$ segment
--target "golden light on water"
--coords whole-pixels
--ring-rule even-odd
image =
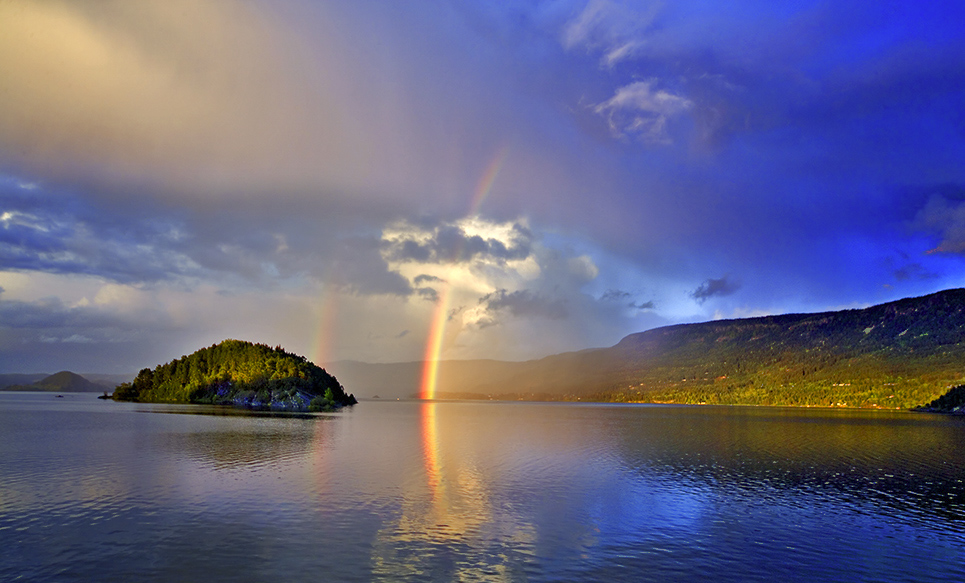
[[[425,466],[427,485],[434,505],[438,505],[444,496],[442,490],[444,486],[441,475],[439,453],[439,439],[435,403],[422,403],[421,408],[421,421],[423,453]]]

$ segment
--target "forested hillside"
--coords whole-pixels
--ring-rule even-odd
[[[247,407],[298,410],[323,410],[354,404],[356,400],[353,395],[348,395],[333,376],[301,356],[289,353],[278,347],[273,349],[266,345],[236,340],[226,340],[220,343],[154,368],[141,370],[132,382],[119,385],[113,395],[114,400],[149,402],[180,402],[239,405]]]
[[[859,310],[776,316],[667,327],[629,336],[608,351],[614,367],[610,384],[595,396],[602,400],[626,400],[826,406],[848,406],[913,407],[930,401],[965,379],[965,290],[951,290],[920,298],[912,298]]]
[[[446,361],[439,364],[438,398],[448,398],[611,401],[909,408],[931,402],[951,387],[965,383],[965,290],[956,289],[867,308],[811,314],[794,314],[669,326],[631,335],[612,347],[561,354],[527,362]],[[333,363],[333,368],[351,379],[356,390],[384,396],[410,396],[417,390],[422,363],[367,365],[360,363]]]

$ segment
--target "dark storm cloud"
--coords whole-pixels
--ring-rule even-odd
[[[44,298],[33,302],[0,300],[0,324],[3,328],[26,329],[35,331],[70,332],[67,336],[73,335],[75,331],[82,330],[89,334],[102,334],[108,330],[114,331],[118,329],[134,329],[135,325],[109,310],[105,310],[94,307],[69,307],[57,298]]]
[[[120,314],[109,306],[69,306],[54,297],[31,302],[0,300],[0,370],[15,371],[40,371],[53,372],[66,369],[81,372],[129,373],[143,366],[152,366],[170,355],[180,333],[165,315],[149,310],[141,310],[135,314]]]
[[[337,245],[337,258],[331,267],[332,273],[328,275],[320,274],[324,281],[361,295],[387,295],[405,296],[414,292],[408,281],[396,272],[390,270],[381,254],[382,242],[374,237],[355,236],[342,238]],[[320,258],[318,262],[324,264],[324,260]]]
[[[620,304],[635,310],[643,311],[654,309],[655,304],[652,300],[639,302],[632,299],[633,297],[631,293],[621,290],[613,289],[609,289],[600,297],[600,301]]]
[[[718,279],[708,279],[690,294],[692,298],[702,303],[708,299],[715,297],[720,297],[732,295],[740,288],[740,284],[732,280],[726,275]]]
[[[196,266],[176,249],[176,226],[151,216],[125,217],[115,216],[67,195],[57,196],[33,187],[29,193],[17,193],[9,188],[0,188],[0,265],[7,269],[28,272],[35,271],[51,273],[92,275],[123,283],[150,282],[197,273]]]
[[[416,288],[416,294],[422,298],[431,302],[437,302],[439,298],[438,292],[435,288],[426,286],[424,288],[422,284],[431,283],[445,283],[445,280],[438,277],[426,274],[420,274],[413,279],[413,284]]]
[[[406,280],[389,269],[382,255],[379,238],[354,234],[355,225],[339,229],[338,220],[322,221],[308,214],[295,217],[258,211],[257,206],[210,210],[169,209],[164,207],[99,206],[74,195],[37,186],[26,192],[8,182],[0,185],[0,264],[8,270],[96,276],[112,282],[132,284],[220,278],[223,285],[281,286],[287,281],[310,277],[361,294],[407,295],[413,291]]]
[[[480,304],[485,306],[488,311],[493,312],[507,311],[516,317],[531,317],[555,320],[566,318],[568,314],[565,301],[557,298],[551,298],[526,290],[519,290],[511,292],[503,289],[486,295],[479,300]]]
[[[429,287],[423,287],[416,289],[416,294],[424,299],[434,303],[438,301],[439,297],[438,291],[433,288]]]
[[[609,289],[599,298],[603,301],[618,302],[622,302],[630,300],[631,294],[625,291],[613,289]]]
[[[388,257],[393,261],[427,263],[453,263],[470,262],[481,259],[500,262],[525,259],[530,255],[532,247],[532,234],[530,230],[518,224],[513,226],[511,239],[508,244],[494,238],[484,238],[478,235],[468,235],[460,225],[444,224],[432,229],[429,240],[405,238],[385,242]]]
[[[413,281],[414,284],[417,285],[430,282],[444,282],[444,280],[438,277],[426,274],[420,274],[415,277]]]

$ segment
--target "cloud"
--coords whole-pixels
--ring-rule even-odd
[[[720,279],[708,279],[689,295],[700,303],[702,303],[708,299],[715,297],[720,297],[732,295],[740,288],[740,284],[731,280],[727,274]]]
[[[927,252],[931,254],[956,255],[965,255],[965,187],[958,185],[943,185],[933,192],[911,222],[911,228],[916,231],[923,232],[937,241],[937,245]]]
[[[627,301],[631,297],[630,293],[625,291],[613,289],[607,289],[601,297],[601,301],[611,301],[622,302]]]
[[[558,320],[566,318],[568,314],[565,302],[557,298],[550,298],[535,294],[529,290],[517,290],[512,292],[502,289],[482,297],[478,302],[491,312],[507,311],[516,317],[527,318],[532,317]]]
[[[913,279],[921,280],[934,279],[938,277],[938,274],[926,269],[921,263],[913,262],[904,265],[894,270],[894,276],[897,281],[905,281]]]
[[[149,282],[180,276],[198,275],[200,268],[191,258],[180,252],[171,237],[172,225],[154,218],[139,218],[121,225],[114,223],[112,219],[76,204],[53,205],[48,198],[18,198],[0,190],[0,264],[9,269],[54,273],[95,275],[119,282]]]
[[[439,294],[437,290],[433,288],[429,287],[420,287],[415,290],[418,295],[424,299],[433,303],[439,302]]]
[[[867,304],[958,285],[965,245],[962,104],[965,99],[965,47],[960,24],[943,5],[900,5],[884,13],[872,3],[786,5],[766,2],[705,3],[638,0],[559,0],[531,3],[407,3],[403,9],[379,10],[384,3],[64,0],[0,2],[0,115],[0,280],[4,301],[21,301],[24,314],[66,317],[61,328],[5,327],[4,361],[25,367],[36,358],[18,348],[75,350],[76,362],[93,362],[95,348],[109,346],[93,317],[109,307],[124,314],[114,330],[119,338],[144,329],[139,350],[150,355],[152,337],[179,354],[240,333],[314,354],[385,361],[420,358],[437,301],[453,307],[447,357],[529,357],[611,343],[633,330],[711,317],[728,302],[705,302],[738,289],[729,277],[705,280],[706,274],[742,273],[741,306],[748,313],[821,310],[840,305]],[[924,176],[943,185],[910,190]],[[317,349],[315,337],[328,336],[330,350]],[[49,293],[61,306],[37,301]]]
[[[426,274],[419,274],[413,280],[414,285],[420,285],[424,283],[431,282],[435,283],[436,282],[442,283],[442,282],[446,281],[438,277]]]
[[[662,3],[654,1],[624,1],[590,0],[580,12],[563,27],[562,43],[565,48],[570,49],[581,47],[588,51],[604,53],[601,61],[605,66],[610,67],[631,56],[645,44],[645,34],[651,26],[659,13]]]
[[[612,289],[607,289],[600,298],[600,302],[606,302],[617,303],[638,311],[654,310],[656,304],[651,300],[642,302],[634,301],[631,293],[622,290]]]
[[[454,263],[480,261],[492,261],[499,262],[524,260],[530,255],[532,234],[518,223],[496,227],[475,220],[456,224],[444,223],[428,231],[411,225],[399,223],[392,233],[386,235],[384,253],[388,260],[398,262],[435,263]],[[466,228],[477,230],[481,228],[481,234],[467,234]],[[492,231],[495,236],[485,236],[486,231]]]
[[[655,80],[634,82],[618,89],[613,97],[606,101],[595,106],[592,111],[606,118],[611,131],[615,137],[632,136],[646,144],[663,145],[672,143],[667,124],[672,120],[693,107],[692,101],[664,90],[654,90]]]

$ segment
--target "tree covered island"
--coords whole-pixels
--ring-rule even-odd
[[[112,399],[120,401],[186,403],[229,405],[246,408],[286,411],[330,411],[358,403],[354,396],[346,393],[335,377],[303,357],[287,352],[280,347],[271,348],[267,345],[235,340],[226,340],[218,344],[198,350],[192,354],[155,367],[142,369],[131,383],[123,383],[115,388]]]

